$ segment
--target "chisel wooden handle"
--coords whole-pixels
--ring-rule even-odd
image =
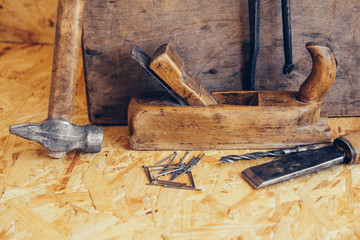
[[[58,0],[57,18],[54,47],[53,63],[51,81],[49,104],[48,115],[48,119],[62,119],[71,122],[73,113],[74,98],[75,94],[76,81],[81,43],[82,25],[82,19],[85,0]]]
[[[321,103],[326,94],[332,85],[334,80],[336,76],[336,62],[334,57],[332,53],[329,48],[322,46],[317,45],[313,43],[307,43],[306,46],[307,49],[311,55],[313,64],[312,70],[309,76],[301,86],[299,90],[298,100],[308,103],[312,102]]]
[[[207,90],[199,83],[195,79],[188,75],[184,73],[184,62],[181,58],[172,47],[168,44],[164,44],[157,49],[151,62],[150,68],[180,96],[190,105],[198,105],[205,106],[218,103],[215,100]]]
[[[335,139],[334,141],[334,145],[340,149],[346,152],[346,156],[344,160],[345,163],[356,164],[356,163],[360,163],[360,130],[358,130],[349,133],[341,137]]]

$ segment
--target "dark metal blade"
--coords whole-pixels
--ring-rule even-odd
[[[345,155],[345,153],[333,147],[324,147],[316,150],[312,150],[278,158],[270,162],[245,169],[241,174],[254,188],[260,188],[307,174],[333,166],[343,162]]]
[[[164,87],[171,96],[180,104],[186,106],[190,105],[172,89],[170,88],[166,82],[165,82],[151,70],[149,66],[151,61],[151,59],[142,49],[137,46],[134,46],[131,51],[131,57],[139,63],[152,77],[160,83],[162,87]]]

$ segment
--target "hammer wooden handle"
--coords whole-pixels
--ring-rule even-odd
[[[55,34],[54,50],[51,82],[48,115],[48,119],[62,119],[71,122],[73,113],[73,108],[77,73],[81,43],[82,25],[82,19],[85,0],[58,0],[56,31]]]
[[[192,77],[184,73],[184,62],[181,58],[172,47],[168,44],[164,44],[157,49],[151,62],[150,68],[180,96],[190,105],[198,105],[205,106],[218,103],[215,100],[207,90]]]
[[[313,64],[312,70],[309,76],[301,86],[299,90],[298,100],[308,103],[312,102],[321,103],[323,99],[332,85],[335,79],[336,75],[336,62],[334,57],[331,51],[327,47],[321,46],[311,43],[307,43],[306,46],[307,49],[311,55]]]

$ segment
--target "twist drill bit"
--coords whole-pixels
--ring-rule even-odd
[[[275,150],[264,152],[256,152],[247,154],[239,155],[231,155],[225,156],[220,158],[220,161],[224,163],[232,163],[236,162],[240,160],[257,160],[268,157],[279,157],[292,154],[310,150],[315,149],[324,148],[322,147],[332,146],[332,143],[315,143],[317,144],[301,145],[290,148],[286,148],[277,150]]]

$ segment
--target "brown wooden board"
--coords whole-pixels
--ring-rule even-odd
[[[95,123],[111,124],[126,123],[127,107],[130,97],[137,96],[143,92],[160,91],[161,87],[129,56],[132,45],[138,45],[150,55],[163,43],[170,43],[185,61],[186,70],[209,90],[243,90],[243,81],[247,81],[247,61],[249,54],[248,19],[247,1],[230,0],[224,1],[217,0],[199,1],[188,0],[154,1],[135,0],[131,1],[113,1],[94,0],[86,2],[84,20],[84,38],[83,42],[89,111],[90,120]],[[257,71],[256,90],[297,90],[311,71],[311,59],[304,46],[307,41],[324,42],[332,49],[338,63],[337,79],[324,101],[323,112],[332,115],[360,115],[360,97],[357,93],[360,89],[360,73],[357,69],[360,61],[360,32],[356,30],[360,24],[360,8],[355,0],[344,1],[334,0],[322,0],[314,2],[310,0],[292,1],[293,52],[295,69],[288,77],[282,74],[283,59],[281,13],[281,5],[280,0],[261,1],[261,21],[260,48]]]

